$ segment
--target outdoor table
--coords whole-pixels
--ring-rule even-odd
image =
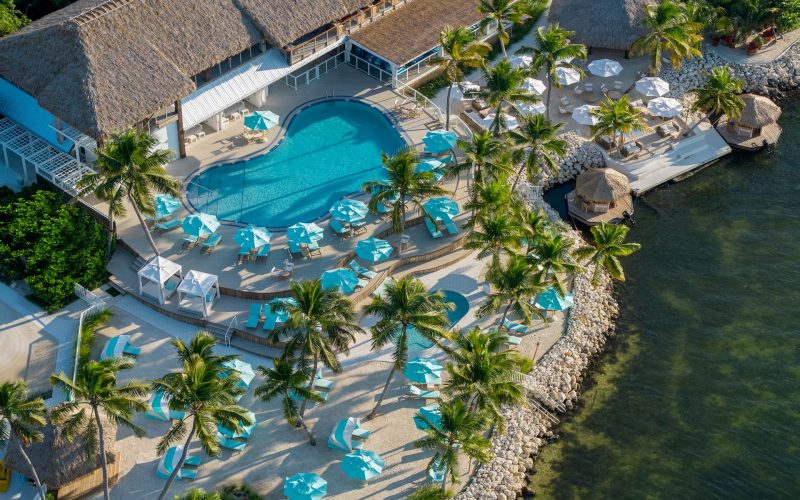
[[[593,103],[598,102],[599,98],[596,94],[589,92],[584,92],[582,95],[583,100],[588,103]]]

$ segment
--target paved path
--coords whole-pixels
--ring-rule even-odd
[[[721,45],[714,47],[714,51],[722,57],[732,63],[739,64],[750,64],[755,65],[764,64],[768,64],[780,58],[793,46],[800,41],[800,28],[796,30],[783,34],[781,38],[764,47],[752,56],[748,56],[745,48],[732,48]]]

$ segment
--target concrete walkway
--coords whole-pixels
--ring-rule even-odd
[[[780,38],[763,47],[754,55],[748,56],[745,47],[732,48],[722,45],[716,46],[713,50],[719,55],[730,62],[735,64],[754,65],[768,64],[780,58],[792,47],[800,41],[800,28],[783,34]]]

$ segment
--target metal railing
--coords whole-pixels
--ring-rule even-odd
[[[307,85],[318,79],[323,75],[337,67],[345,61],[345,54],[341,52],[329,58],[310,68],[299,73],[286,75],[285,80],[286,84],[296,90],[300,87]]]
[[[397,79],[397,83],[406,83],[416,78],[421,75],[436,69],[428,63],[439,54],[435,52],[414,64],[398,71]]]
[[[349,64],[364,73],[386,84],[391,84],[393,79],[392,74],[360,57],[359,57],[351,53],[349,55]]]
[[[79,361],[82,333],[83,325],[86,317],[94,314],[98,314],[105,309],[105,302],[101,299],[97,297],[97,301],[81,312],[78,319],[78,324],[74,357],[73,362],[73,367],[72,382],[75,383],[77,376],[77,372],[79,365]]]

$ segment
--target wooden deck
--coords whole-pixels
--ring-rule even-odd
[[[771,124],[761,129],[761,134],[755,137],[747,138],[737,134],[731,126],[719,126],[717,130],[731,147],[737,149],[752,152],[759,151],[770,145],[777,143],[782,132],[782,128],[777,124]]]
[[[593,226],[603,222],[618,223],[623,219],[624,212],[629,212],[627,213],[633,215],[633,202],[630,196],[625,199],[620,201],[615,207],[604,213],[590,212],[585,212],[580,210],[579,206],[574,200],[574,191],[566,195],[569,214],[580,222],[589,226]]]

